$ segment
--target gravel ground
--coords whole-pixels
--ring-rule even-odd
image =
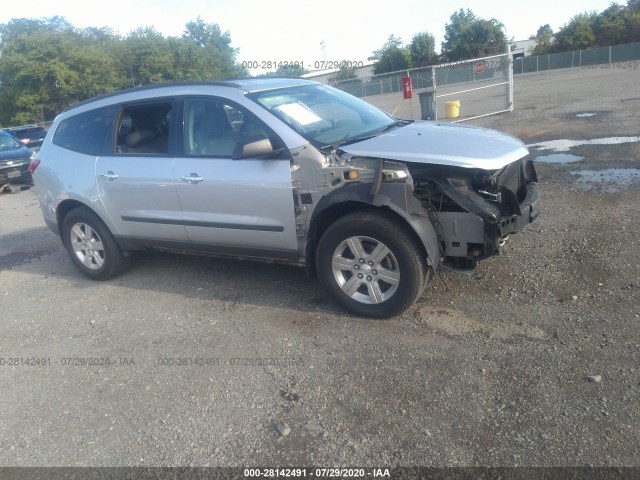
[[[0,466],[281,466],[285,465],[462,466],[640,466],[640,269],[638,259],[640,236],[640,182],[584,182],[576,171],[640,167],[640,142],[611,145],[582,145],[569,150],[584,159],[570,164],[538,164],[543,210],[538,220],[510,240],[508,254],[479,263],[482,281],[444,272],[430,284],[416,306],[400,317],[380,322],[346,315],[298,268],[214,259],[164,255],[140,255],[129,272],[105,284],[88,281],[72,266],[57,237],[45,228],[33,190],[0,196]],[[475,122],[516,134],[528,144],[557,139],[587,139],[638,135],[639,71],[597,70],[557,71],[516,77],[516,112]],[[67,365],[87,358],[98,359],[98,365]],[[29,358],[43,358],[45,365],[24,365]],[[582,112],[597,113],[590,117],[575,117]]]

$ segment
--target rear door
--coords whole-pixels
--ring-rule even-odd
[[[173,114],[177,102],[172,98],[123,105],[117,115],[114,138],[105,155],[98,158],[96,166],[97,185],[100,198],[120,236],[138,239],[160,240],[187,244],[188,240],[182,220],[182,213],[174,183],[174,159],[172,154],[175,142],[175,130]]]
[[[298,251],[294,217],[289,151],[283,148],[281,153],[267,157],[256,157],[233,160],[233,153],[239,143],[267,137],[276,149],[283,146],[273,132],[250,112],[228,100],[211,97],[193,97],[184,99],[183,124],[180,149],[182,154],[175,162],[175,182],[188,237],[194,244],[212,246],[211,250],[223,253],[262,257],[297,259]]]

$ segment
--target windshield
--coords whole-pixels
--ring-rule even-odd
[[[0,151],[4,151],[17,149],[23,146],[22,144],[12,137],[4,132],[0,132]]]
[[[396,119],[360,99],[326,85],[306,85],[295,87],[259,92],[248,96],[287,124],[317,147],[323,147],[377,134],[395,124]]]

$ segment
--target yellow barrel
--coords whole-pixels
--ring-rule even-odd
[[[455,118],[459,117],[460,111],[460,101],[448,101],[446,102],[445,103],[445,107],[446,117],[449,118]]]

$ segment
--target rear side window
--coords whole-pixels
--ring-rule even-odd
[[[115,154],[154,154],[166,155],[169,151],[169,138],[172,110],[172,100],[157,102],[149,102],[142,104],[125,105],[122,110],[116,126],[116,137]]]
[[[106,107],[78,114],[62,121],[55,132],[52,142],[61,147],[84,154],[99,156],[102,152],[103,145],[107,132],[110,127],[113,115],[113,107]]]

